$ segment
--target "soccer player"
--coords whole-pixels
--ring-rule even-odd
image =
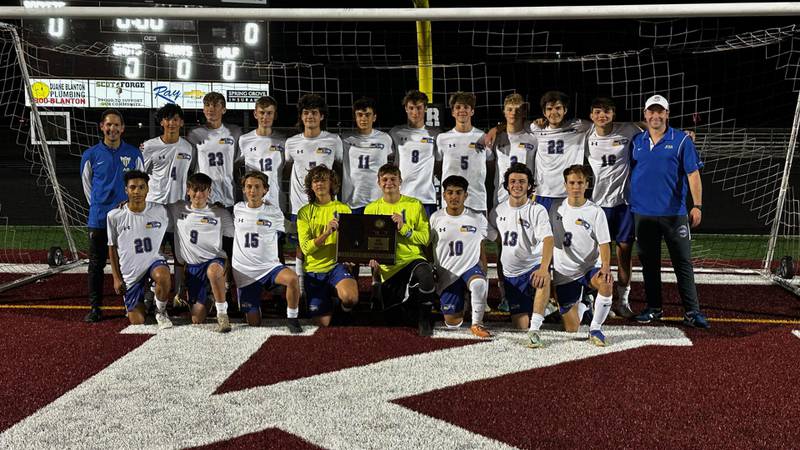
[[[466,289],[471,293],[472,319],[471,331],[476,337],[489,338],[492,334],[483,326],[483,318],[486,307],[488,284],[486,277],[486,260],[482,242],[487,236],[488,221],[484,215],[464,207],[468,196],[469,183],[463,176],[451,175],[443,181],[443,196],[446,206],[433,214],[430,223],[438,280],[437,289],[440,293],[441,308],[447,328],[458,328],[462,325]]]
[[[630,308],[628,299],[630,290],[631,258],[634,239],[634,217],[629,205],[630,169],[629,147],[635,135],[642,131],[636,124],[615,122],[616,108],[612,99],[603,97],[592,100],[590,116],[593,126],[587,137],[587,158],[594,175],[592,202],[601,207],[606,215],[611,237],[615,241],[618,266],[617,287],[617,296],[613,309],[616,314],[629,319],[634,315]]]
[[[398,317],[404,318],[411,314],[416,319],[421,336],[432,334],[430,319],[431,303],[435,290],[435,283],[433,267],[425,258],[424,251],[430,240],[430,233],[428,217],[420,200],[399,193],[403,182],[399,168],[390,163],[382,166],[378,169],[377,183],[382,192],[382,196],[366,206],[364,214],[390,215],[397,229],[397,240],[394,265],[380,265],[374,260],[369,262],[374,274],[378,272],[381,282],[381,295],[384,300],[384,311],[390,322]]]
[[[102,317],[101,308],[103,293],[104,269],[109,255],[108,251],[107,216],[110,210],[126,199],[125,182],[123,178],[124,173],[134,170],[143,170],[144,166],[142,155],[139,149],[124,142],[121,137],[125,130],[124,119],[118,110],[109,109],[102,113],[99,127],[103,135],[103,140],[85,151],[81,158],[80,169],[83,188],[89,207],[88,221],[87,225],[89,245],[88,283],[90,311],[85,317],[85,321],[91,323],[99,322]]]
[[[386,164],[392,152],[392,139],[387,133],[374,129],[373,126],[377,118],[375,101],[369,98],[362,98],[353,103],[353,111],[356,127],[355,132],[343,136],[343,176],[342,201],[350,207],[354,214],[361,214],[367,204],[381,196],[381,190],[375,182],[379,168]]]
[[[219,203],[230,210],[234,204],[234,180],[233,163],[237,159],[239,148],[237,144],[242,133],[239,126],[223,123],[222,119],[226,111],[226,101],[222,94],[215,92],[209,92],[203,98],[203,113],[206,119],[206,125],[192,129],[186,139],[196,147],[198,159],[197,163],[198,171],[207,174],[213,181],[210,203]]]
[[[269,184],[266,200],[273,205],[281,207],[285,204],[281,190],[281,180],[284,161],[285,142],[286,138],[273,130],[273,124],[277,117],[277,103],[275,99],[269,96],[263,96],[256,101],[253,114],[258,124],[257,128],[239,137],[240,160],[244,160],[245,171],[259,171],[268,176]]]
[[[149,288],[151,280],[155,283],[156,320],[160,329],[172,327],[172,323],[167,315],[166,308],[171,288],[170,273],[165,259],[159,252],[159,245],[163,240],[169,221],[167,209],[163,205],[146,201],[149,177],[146,173],[134,169],[124,175],[127,204],[109,212],[107,219],[108,251],[111,260],[114,289],[117,294],[122,294],[130,323],[134,325],[143,324],[145,317],[144,292]]]
[[[496,154],[495,187],[495,205],[501,204],[508,198],[509,194],[505,187],[503,178],[509,168],[516,163],[525,164],[532,172],[534,168],[537,145],[537,139],[525,126],[525,121],[527,114],[527,104],[520,94],[515,93],[508,96],[504,99],[503,113],[505,120],[505,130],[498,133],[491,150]],[[532,187],[534,180],[530,180]]]
[[[145,171],[150,175],[149,188],[147,201],[158,203],[166,206],[185,199],[186,195],[187,179],[190,170],[194,168],[194,150],[191,144],[179,135],[184,124],[184,115],[181,107],[175,104],[167,104],[159,109],[156,114],[156,119],[164,131],[162,135],[144,142],[140,147],[143,155]],[[174,271],[176,294],[176,302],[180,304],[180,293],[183,286],[183,278],[184,268],[178,261],[173,231],[166,231],[165,240],[176,257]]]
[[[488,240],[497,241],[504,275],[502,280],[506,297],[509,301],[512,324],[517,328],[530,330],[531,347],[542,347],[538,331],[544,319],[544,311],[550,295],[550,278],[549,269],[553,252],[553,238],[548,214],[544,206],[528,201],[534,190],[533,175],[530,169],[520,162],[511,165],[504,175],[503,187],[509,192],[509,197],[493,209],[489,216],[489,225]]]
[[[417,90],[412,90],[407,92],[402,101],[407,118],[407,124],[394,127],[390,131],[394,146],[394,162],[400,169],[406,180],[401,187],[401,194],[418,199],[422,202],[428,216],[432,215],[437,209],[436,194],[434,183],[434,169],[436,162],[435,142],[439,129],[425,126],[426,108],[429,100],[426,94]]]
[[[583,163],[585,151],[585,144],[586,132],[590,126],[590,122],[579,119],[569,121],[565,119],[568,109],[569,99],[564,93],[556,91],[548,91],[541,97],[540,104],[547,124],[543,128],[538,125],[541,121],[535,121],[531,123],[531,132],[537,139],[538,143],[535,160],[536,194],[536,201],[550,211],[553,205],[561,202],[567,195],[562,179],[562,174],[565,169],[573,165]]]
[[[449,103],[452,115],[455,119],[455,127],[451,130],[437,136],[436,143],[437,159],[442,160],[442,178],[445,179],[452,175],[458,175],[470,180],[468,194],[465,206],[473,210],[486,214],[487,208],[487,196],[485,183],[487,175],[487,162],[494,159],[493,152],[485,147],[483,143],[484,132],[472,126],[472,121],[476,100],[474,94],[459,91],[450,96]]]
[[[223,249],[223,239],[234,237],[233,221],[229,212],[222,207],[209,205],[208,201],[213,181],[207,174],[195,173],[188,178],[187,189],[190,201],[181,200],[169,206],[172,228],[176,237],[176,260],[187,266],[188,299],[192,307],[192,322],[196,324],[203,323],[210,307],[207,295],[207,286],[210,284],[217,313],[218,331],[223,333],[231,331],[225,293],[225,253]]]
[[[333,311],[333,304],[330,297],[330,289],[334,287],[341,303],[342,311],[349,312],[358,301],[358,289],[357,282],[344,266],[336,261],[336,246],[339,214],[352,212],[348,206],[334,199],[339,186],[339,180],[336,172],[322,164],[311,169],[306,176],[305,185],[308,203],[299,210],[297,218],[298,236],[304,258],[305,284],[309,305],[309,311],[315,323],[321,326],[329,326]]]
[[[245,174],[241,181],[245,201],[234,206],[235,241],[232,264],[233,274],[237,284],[240,307],[244,313],[248,324],[257,327],[261,322],[261,295],[264,288],[269,289],[276,285],[283,285],[286,290],[287,312],[287,326],[291,333],[299,333],[303,331],[298,319],[300,291],[298,279],[294,271],[282,264],[279,257],[278,234],[285,232],[283,213],[277,206],[263,200],[267,194],[269,183],[267,175],[259,171],[252,171]]]
[[[589,175],[588,169],[581,165],[573,165],[564,170],[563,177],[568,196],[566,200],[550,211],[555,246],[553,260],[555,289],[565,330],[569,332],[577,332],[585,312],[591,307],[582,302],[585,289],[597,290],[598,294],[594,303],[594,311],[590,327],[590,342],[598,346],[606,346],[606,338],[602,331],[602,325],[606,319],[611,308],[613,280],[610,270],[610,237],[605,214],[601,208],[585,198]]]

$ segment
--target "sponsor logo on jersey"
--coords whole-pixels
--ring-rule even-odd
[[[270,220],[263,218],[258,218],[256,221],[256,225],[261,226],[271,227],[272,223]]]
[[[203,224],[208,224],[215,225],[219,224],[217,219],[212,217],[205,216],[200,219],[200,223]]]
[[[218,142],[219,145],[234,145],[234,139],[231,137],[226,137],[224,138],[220,138]]]
[[[591,229],[591,224],[580,218],[579,218],[575,220],[575,224],[583,227],[587,230]]]
[[[626,145],[630,142],[629,141],[627,138],[621,138],[623,139],[614,140],[612,144],[613,145],[615,146]]]
[[[161,228],[162,226],[161,222],[157,221],[149,221],[151,222],[147,222],[145,226],[146,229],[154,229]]]
[[[482,144],[477,142],[475,143],[470,143],[468,147],[471,149],[475,149],[479,152],[483,151],[485,148],[486,147]]]
[[[435,143],[435,142],[434,138],[430,137],[422,137],[420,142],[422,143],[431,144]]]
[[[190,154],[179,152],[176,157],[177,159],[182,160],[191,160],[192,158]]]
[[[282,146],[276,145],[270,145],[269,150],[270,151],[282,151],[284,150]]]
[[[322,154],[329,155],[333,153],[333,150],[329,148],[323,147],[321,147],[316,149],[316,153],[318,154]]]
[[[675,147],[671,144],[666,144],[665,147],[667,149],[672,149]]]
[[[518,148],[523,149],[527,151],[531,151],[535,150],[536,147],[532,144],[526,143],[519,143],[518,146]]]
[[[477,231],[477,227],[470,225],[462,225],[459,231],[463,233],[476,233]]]

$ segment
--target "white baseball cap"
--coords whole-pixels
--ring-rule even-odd
[[[645,109],[649,108],[653,105],[657,105],[662,106],[665,110],[669,110],[669,104],[666,98],[660,95],[654,95],[647,99],[645,105]]]

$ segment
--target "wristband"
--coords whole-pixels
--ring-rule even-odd
[[[695,205],[691,208],[693,209],[697,209],[702,212],[703,208],[702,205]]]

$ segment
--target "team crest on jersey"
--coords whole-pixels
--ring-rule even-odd
[[[422,137],[420,142],[422,143],[431,144],[435,143],[435,140],[431,137]]]
[[[226,137],[224,138],[220,138],[218,142],[219,145],[234,145],[234,139],[231,137]]]
[[[621,138],[623,139],[614,140],[612,144],[613,145],[615,146],[626,145],[630,142],[629,141],[627,138]]]
[[[281,146],[277,145],[270,145],[269,150],[270,151],[282,151],[285,149]]]
[[[531,144],[527,143],[519,143],[518,146],[518,148],[523,149],[527,151],[531,151],[535,150],[535,146]]]
[[[212,217],[205,216],[200,219],[200,223],[203,224],[208,224],[215,225],[219,224],[217,219]]]
[[[333,150],[329,148],[323,147],[321,147],[316,149],[316,153],[318,154],[322,154],[329,155],[333,153]]]
[[[469,146],[470,149],[474,149],[479,152],[483,151],[485,147],[483,144],[477,142],[475,143],[470,143]]]
[[[579,218],[575,220],[575,224],[583,227],[587,230],[590,230],[591,228],[591,224],[580,218]]]
[[[477,227],[470,225],[462,225],[459,231],[463,233],[476,233],[477,231]]]
[[[146,229],[154,229],[161,228],[162,226],[161,222],[157,221],[149,221],[151,222],[147,222],[145,226]]]
[[[182,160],[191,160],[192,158],[190,154],[179,152],[176,157],[177,159]]]
[[[675,147],[671,144],[666,144],[665,147],[667,149],[672,149]]]
[[[127,156],[120,156],[120,160],[125,168],[129,165],[131,161],[131,157]]]
[[[263,218],[258,218],[256,221],[256,225],[261,226],[271,227],[272,223],[270,220]]]
[[[384,149],[384,144],[380,143],[370,143],[370,144],[365,147],[367,148],[380,149]]]
[[[522,226],[524,228],[530,228],[530,222],[523,218],[520,218],[519,222]]]

